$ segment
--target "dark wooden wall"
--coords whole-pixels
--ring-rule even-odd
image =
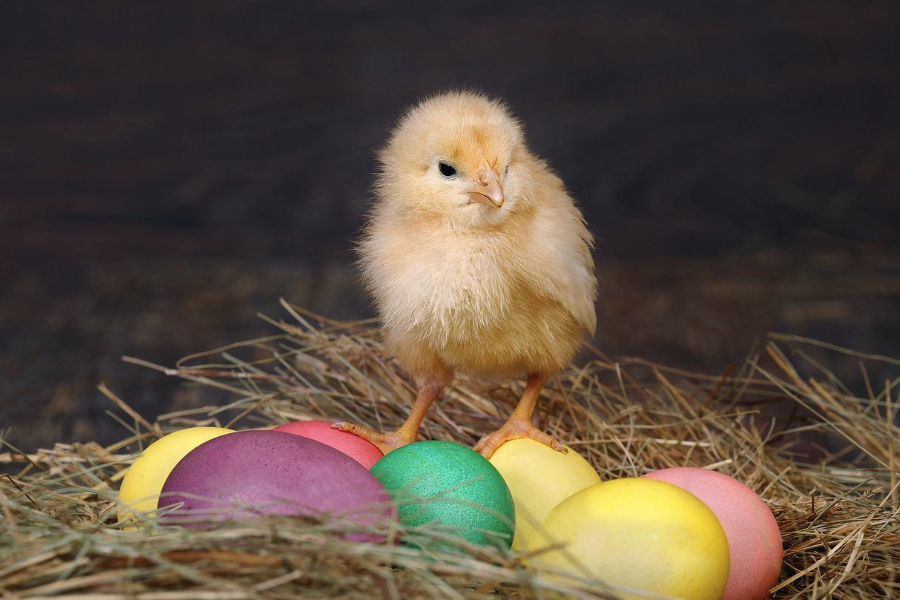
[[[473,87],[506,99],[526,124],[530,145],[554,164],[577,198],[600,241],[597,254],[602,290],[598,344],[612,355],[637,354],[687,367],[722,369],[772,329],[811,335],[865,350],[900,354],[900,6],[893,0],[781,2],[647,1],[392,3],[388,10],[371,1],[157,3],[37,0],[0,7],[0,428],[13,428],[12,439],[28,447],[75,439],[115,440],[122,432],[103,413],[107,403],[94,389],[102,379],[149,417],[172,407],[217,400],[118,360],[124,353],[170,364],[181,355],[268,331],[254,313],[276,313],[279,295],[333,317],[365,316],[371,309],[358,292],[349,246],[362,221],[375,149],[406,106],[425,94],[453,87]],[[853,378],[854,365],[836,365]]]

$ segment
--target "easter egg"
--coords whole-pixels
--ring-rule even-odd
[[[442,532],[474,544],[491,545],[509,548],[513,538],[515,526],[515,512],[510,491],[497,469],[477,452],[458,444],[444,441],[422,441],[402,447],[387,454],[372,467],[371,471],[385,486],[398,505],[398,515],[401,523],[408,527],[417,527],[430,524],[440,527]],[[451,549],[425,535],[413,532],[405,542],[412,545],[434,549]]]
[[[349,456],[368,469],[384,455],[374,444],[352,434],[332,428],[332,422],[322,421],[304,421],[288,423],[277,427],[272,431],[280,431],[297,435],[317,441],[333,448]]]
[[[585,489],[564,500],[551,511],[543,525],[549,537],[565,546],[537,556],[529,565],[542,571],[552,567],[574,577],[600,580],[612,586],[616,594],[625,600],[645,598],[637,592],[648,592],[684,600],[719,600],[727,581],[729,569],[729,551],[727,538],[717,518],[704,503],[688,492],[668,483],[649,479],[627,478],[600,483]]]
[[[729,542],[731,560],[730,575],[722,600],[762,600],[769,597],[768,590],[777,584],[783,559],[783,544],[778,525],[771,511],[762,499],[746,485],[724,474],[699,468],[680,467],[665,469],[647,474],[645,478],[668,482],[688,491],[704,502],[717,517],[722,525]]]
[[[122,482],[119,492],[120,505],[118,513],[118,520],[123,521],[133,516],[135,511],[151,515],[156,511],[160,492],[167,477],[178,462],[193,449],[205,442],[220,436],[232,433],[230,429],[211,427],[193,427],[168,434],[147,447],[134,462],[127,472]]]
[[[600,478],[592,466],[574,450],[568,447],[568,453],[559,452],[535,440],[524,438],[505,442],[489,459],[506,481],[514,500],[516,517],[516,531],[512,546],[514,550],[533,549],[541,545],[542,541],[538,534],[542,522],[556,505],[576,492],[601,482]]]
[[[337,514],[355,523],[370,523],[391,514],[390,499],[383,487],[368,471],[353,459],[334,449],[310,439],[282,432],[249,430],[214,439],[199,446],[184,457],[174,468],[163,486],[159,508],[181,504],[180,508],[164,516],[177,519],[188,525],[209,525],[212,520],[242,518],[261,515],[310,515]]]

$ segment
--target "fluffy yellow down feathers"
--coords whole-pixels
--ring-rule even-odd
[[[476,448],[488,457],[506,439],[529,436],[560,449],[560,444],[531,426],[530,415],[545,380],[565,367],[580,345],[585,332],[594,333],[596,322],[594,306],[597,286],[591,252],[592,237],[562,181],[525,146],[521,127],[502,104],[473,93],[453,92],[422,101],[405,116],[380,154],[381,168],[375,188],[377,198],[359,247],[364,282],[376,301],[391,351],[419,385],[419,396],[409,421],[397,432],[384,435],[350,423],[337,425],[388,449],[414,441],[416,430],[430,403],[458,371],[494,377],[527,376],[529,383],[520,405],[504,427],[483,439]]]

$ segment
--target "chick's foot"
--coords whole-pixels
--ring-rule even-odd
[[[513,415],[501,428],[494,432],[485,436],[472,448],[486,458],[490,458],[497,449],[504,443],[513,439],[530,438],[548,446],[557,451],[564,453],[568,451],[558,440],[534,427],[528,418],[523,416]]]
[[[375,431],[367,427],[347,422],[339,422],[332,425],[332,428],[353,434],[368,441],[376,446],[385,454],[391,451],[414,442],[416,438],[416,432],[409,433],[402,430],[390,433],[383,433]]]

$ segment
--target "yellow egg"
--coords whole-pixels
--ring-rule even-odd
[[[524,438],[505,442],[489,460],[505,479],[514,499],[516,514],[516,532],[512,547],[516,550],[532,549],[543,544],[539,535],[540,525],[555,506],[576,492],[601,482],[600,477],[589,463],[570,447],[565,455],[531,439]]]
[[[161,490],[171,471],[180,460],[196,447],[214,438],[234,432],[230,429],[213,427],[194,427],[171,433],[158,440],[145,449],[128,470],[121,485],[119,493],[120,504],[118,514],[118,521],[123,521],[131,517],[134,511],[147,514],[156,510]]]
[[[551,551],[534,559],[530,566],[549,574],[548,566],[576,577],[601,580],[612,586],[622,599],[631,600],[649,597],[639,592],[648,592],[684,600],[719,600],[727,583],[729,572],[729,546],[725,533],[717,518],[704,503],[688,492],[663,481],[629,478],[597,484],[570,497],[553,509],[542,525],[553,540],[565,544],[565,549]]]

